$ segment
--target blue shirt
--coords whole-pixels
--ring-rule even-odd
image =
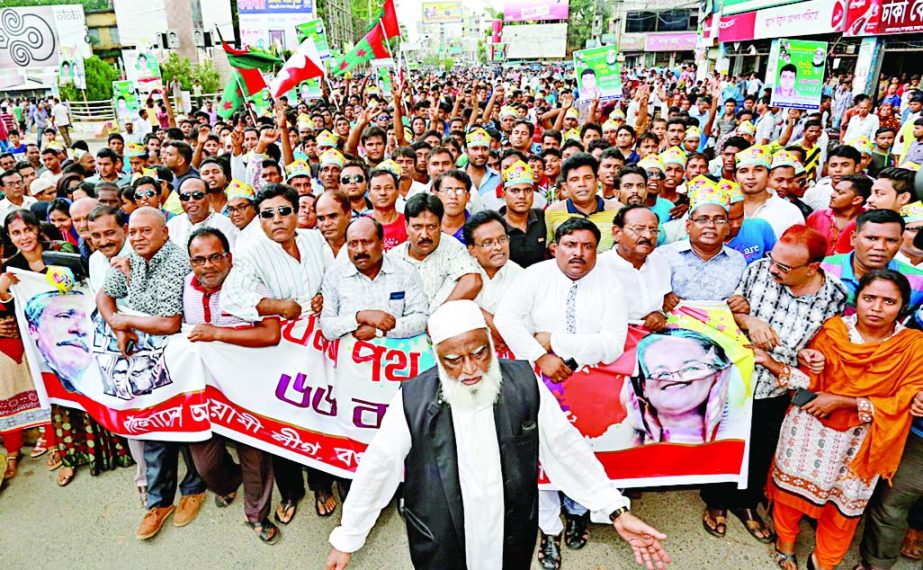
[[[658,196],[654,206],[650,208],[652,212],[656,214],[661,224],[671,220],[670,211],[675,207],[673,203],[665,199]]]
[[[495,191],[497,187],[501,182],[501,175],[495,170],[488,167],[484,176],[482,177],[481,182],[476,188],[479,195],[484,196],[484,195]]]
[[[744,220],[738,234],[726,246],[743,254],[748,265],[764,257],[774,246],[777,240],[771,225],[765,220],[757,218],[749,218]]]
[[[691,244],[687,239],[658,248],[666,257],[671,269],[672,291],[682,299],[694,301],[722,301],[733,295],[747,266],[743,254],[726,246],[715,256],[707,261],[702,260],[692,249]]]

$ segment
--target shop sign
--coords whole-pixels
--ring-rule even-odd
[[[689,32],[687,33],[669,33],[651,34],[647,35],[645,42],[645,51],[654,52],[692,51],[695,47],[697,36],[696,32]]]
[[[761,10],[756,13],[753,36],[756,39],[768,39],[814,35],[825,33],[833,33],[842,31],[845,21],[846,11],[842,0],[810,0],[798,4]]]
[[[736,42],[752,40],[754,37],[754,28],[757,12],[748,12],[726,16],[721,16],[719,24],[719,31],[718,36],[720,42]]]

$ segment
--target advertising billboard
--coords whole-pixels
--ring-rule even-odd
[[[444,1],[442,2],[423,2],[422,6],[423,12],[423,23],[441,23],[460,22],[462,19],[462,3],[455,1]]]
[[[281,44],[282,48],[295,50],[299,44],[299,32],[297,26],[316,17],[314,0],[237,0],[241,40],[243,44],[268,49],[275,43]]]
[[[504,20],[508,22],[531,21],[562,20],[568,19],[569,15],[569,0],[506,0],[504,7]]]
[[[519,25],[503,26],[503,43],[507,44],[507,56],[508,60],[526,59],[563,58],[566,53],[567,24],[563,23],[549,24]]]
[[[62,6],[39,6],[16,8],[0,8],[0,69],[27,68],[27,71],[35,71],[41,68],[59,69],[61,48],[76,48],[80,56],[87,57],[93,54],[85,41],[86,27],[83,5],[64,5]]]

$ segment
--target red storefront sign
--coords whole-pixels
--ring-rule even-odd
[[[848,0],[847,19],[844,35],[852,37],[863,36],[913,33],[923,31],[923,0]]]
[[[757,11],[752,11],[726,16],[722,16],[719,23],[719,42],[735,42],[752,40],[754,37],[754,31]]]

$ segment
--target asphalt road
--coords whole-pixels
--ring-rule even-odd
[[[332,518],[320,518],[314,514],[312,501],[303,502],[293,522],[282,530],[282,540],[274,546],[263,545],[244,523],[241,499],[225,509],[216,508],[211,492],[196,521],[184,528],[174,528],[169,520],[157,537],[144,543],[133,536],[144,514],[132,481],[133,467],[91,477],[85,469],[79,470],[73,482],[66,489],[55,486],[55,473],[48,473],[43,458],[22,460],[19,475],[0,491],[0,568],[138,568],[169,568],[181,565],[187,568],[322,568],[329,549],[327,537],[338,521],[340,508]],[[754,541],[735,518],[730,523],[727,537],[719,540],[703,532],[701,525],[701,503],[695,491],[646,492],[634,505],[634,512],[670,536],[666,544],[677,569],[774,569],[767,546]],[[403,522],[391,506],[383,512],[364,549],[353,557],[352,569],[397,569],[410,567]],[[635,567],[629,550],[610,527],[594,525],[589,545],[580,551],[564,550],[564,569],[626,569]],[[804,522],[798,553],[803,568],[814,538],[811,528]],[[852,568],[858,560],[855,545],[841,568]],[[920,569],[919,563],[901,560],[895,570]]]

